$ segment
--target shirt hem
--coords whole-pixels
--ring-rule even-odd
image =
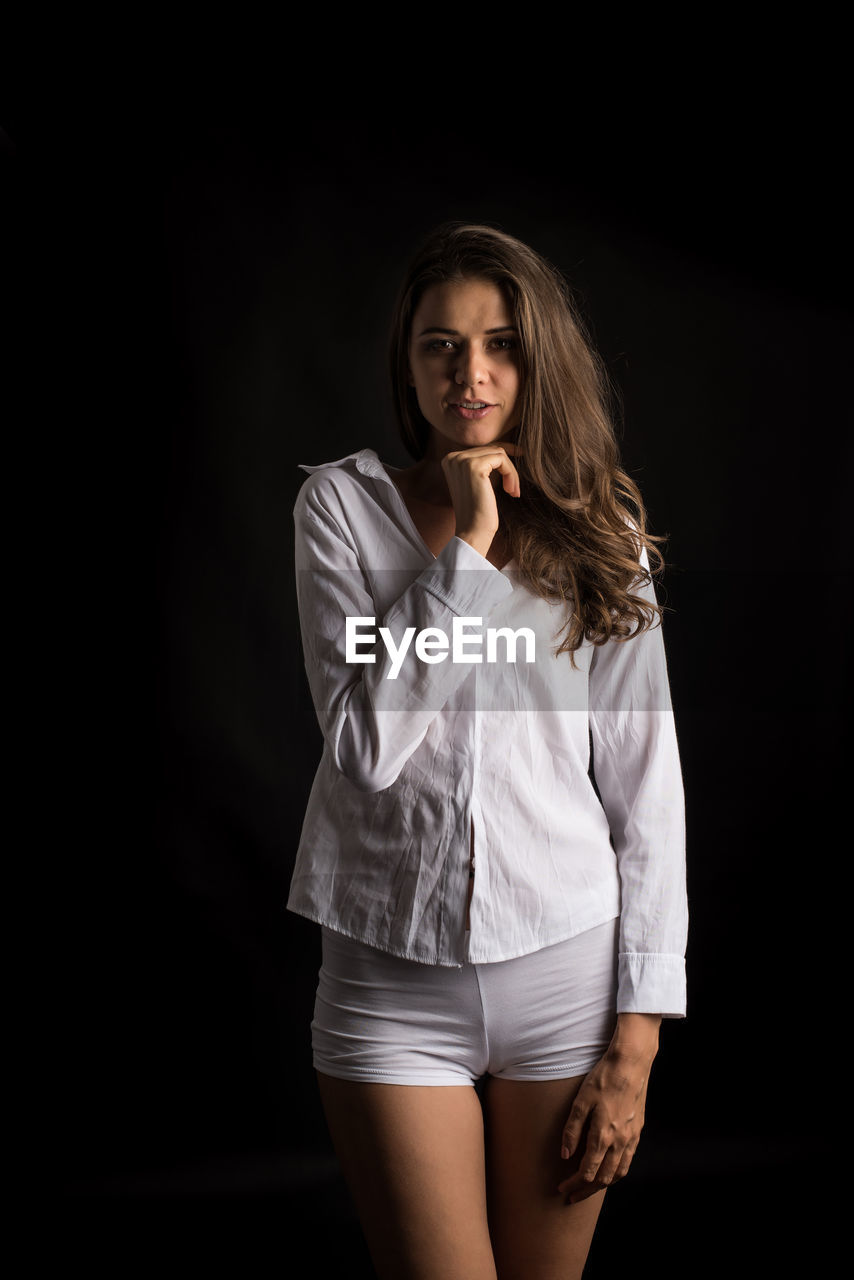
[[[467,964],[490,964],[520,958],[569,940],[619,917],[621,911],[608,909],[575,929],[559,930],[555,936],[535,940],[532,945],[523,944],[521,948],[502,949],[500,954],[483,955],[483,950],[460,961],[419,952],[412,948],[406,949],[380,941],[371,932],[357,932],[336,922],[326,913],[307,906],[298,906],[289,901],[286,905],[288,910],[350,939],[398,958],[436,967],[461,969]]]

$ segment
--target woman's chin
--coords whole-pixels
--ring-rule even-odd
[[[507,427],[501,426],[491,427],[484,423],[473,422],[469,424],[462,423],[456,424],[451,432],[448,428],[441,431],[434,427],[431,433],[431,444],[439,456],[450,451],[486,446],[494,444],[514,443],[517,431],[517,426]]]

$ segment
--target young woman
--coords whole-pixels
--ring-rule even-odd
[[[628,1172],[643,1124],[646,1091],[662,1018],[684,1016],[686,910],[682,784],[650,558],[660,563],[635,483],[620,470],[603,375],[559,274],[528,246],[490,227],[452,224],[436,231],[415,257],[399,298],[392,335],[392,382],[402,436],[415,465],[398,471],[367,448],[309,471],[295,508],[298,595],[307,674],[325,743],[298,850],[288,906],[323,925],[323,958],[312,1031],[324,1111],[379,1275],[397,1280],[540,1280],[581,1275],[606,1188]]]

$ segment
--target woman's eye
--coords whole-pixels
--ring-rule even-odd
[[[425,348],[428,353],[451,353],[457,350],[457,344],[451,339],[436,338],[429,341]],[[514,350],[518,344],[514,337],[493,338],[489,345],[491,349],[503,353]]]

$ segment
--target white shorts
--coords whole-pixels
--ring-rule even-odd
[[[471,1085],[484,1074],[517,1081],[567,1078],[588,1073],[608,1047],[616,1022],[618,917],[573,938],[512,960],[450,968],[398,958],[323,927],[322,958],[312,1029],[314,1068],[325,1074],[344,1079],[415,1085]]]

